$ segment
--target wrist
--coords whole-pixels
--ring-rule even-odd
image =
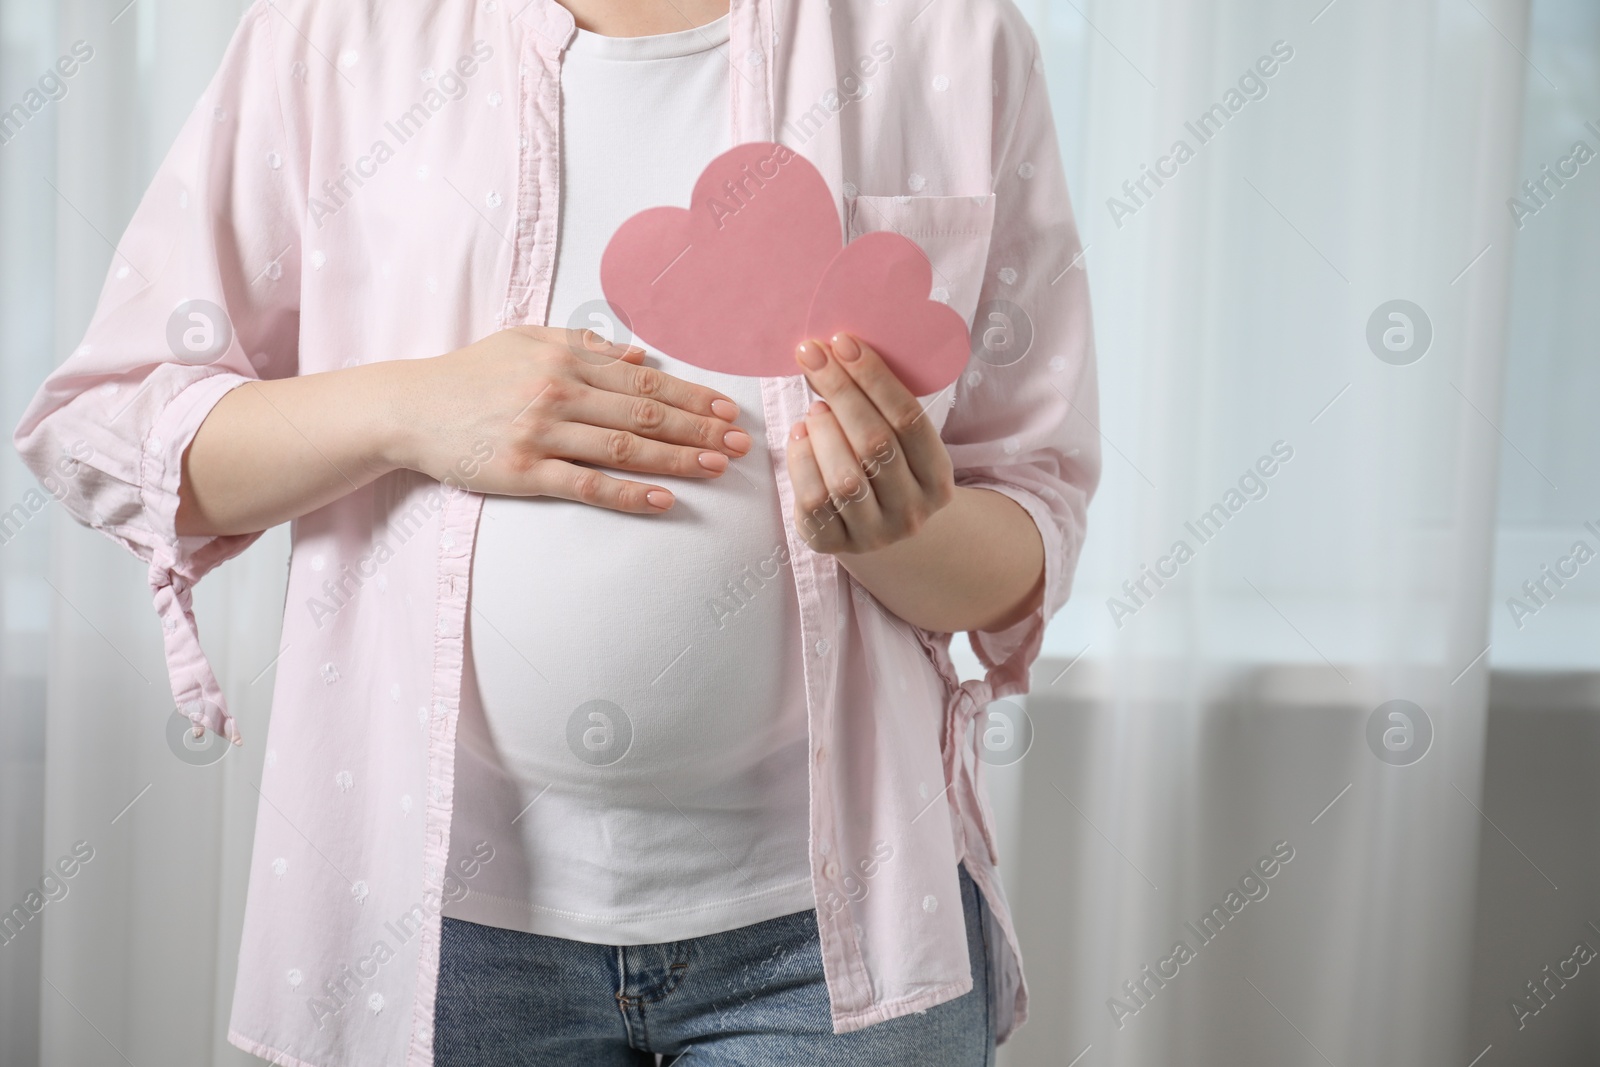
[[[428,360],[399,359],[370,364],[360,369],[369,373],[369,381],[362,383],[371,398],[373,457],[380,475],[399,469],[421,470],[421,411],[416,400],[421,392],[415,384]]]

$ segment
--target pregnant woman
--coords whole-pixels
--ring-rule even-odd
[[[265,748],[230,1041],[272,1062],[291,1065],[984,1064],[1027,1014],[1026,992],[979,778],[987,703],[1025,691],[1046,623],[1066,599],[1099,469],[1087,290],[1034,39],[1006,0],[385,0],[260,0],[125,232],[85,341],[43,386],[16,434],[35,471],[70,470],[69,509],[148,563],[179,712],[201,729]],[[915,397],[875,350],[850,334],[798,339],[789,375],[756,378],[705,370],[632,337],[600,291],[600,259],[618,226],[645,207],[688,204],[700,171],[735,144],[776,141],[808,159],[828,182],[844,238],[896,230],[925,249],[937,299],[974,325],[974,357],[952,389]],[[280,522],[292,522],[292,555],[271,719],[241,730],[200,647],[190,588]],[[985,677],[960,681],[947,647],[968,631]]]

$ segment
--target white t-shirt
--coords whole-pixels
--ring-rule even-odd
[[[796,592],[789,572],[785,524],[768,455],[758,380],[700,370],[651,350],[647,361],[681,378],[710,385],[734,399],[756,447],[716,480],[651,478],[672,489],[677,503],[666,515],[634,516],[549,498],[486,498],[473,565],[468,662],[459,726],[451,865],[484,840],[495,853],[445,915],[491,925],[603,944],[650,944],[704,935],[814,907],[808,860],[808,751]],[[605,328],[599,268],[605,244],[626,217],[654,205],[686,205],[699,171],[730,145],[728,19],[702,28],[646,38],[608,38],[579,30],[562,68],[562,206],[549,324]]]

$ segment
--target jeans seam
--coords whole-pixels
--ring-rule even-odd
[[[635,999],[626,994],[628,976],[625,946],[615,946],[614,958],[616,962],[617,978],[617,990],[614,997],[626,1031],[628,1047],[641,1050],[647,1047],[639,1043],[639,1037],[647,1037],[643,1034],[636,1036],[633,1021],[630,1014],[630,1009]]]

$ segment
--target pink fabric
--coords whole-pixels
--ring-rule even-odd
[[[1035,340],[1025,358],[1004,367],[979,359],[931,409],[964,484],[1004,492],[1029,512],[1047,545],[1044,606],[1008,631],[972,636],[988,678],[957,686],[947,641],[893,617],[837,565],[789,535],[800,612],[810,733],[812,873],[835,1028],[844,1032],[950,1000],[971,988],[955,864],[965,858],[992,911],[995,1015],[1002,1039],[1026,1016],[1026,994],[967,725],[989,698],[1024,693],[1047,620],[1066,600],[1099,467],[1088,295],[1034,40],[1004,0],[834,0],[833,4],[732,0],[733,140],[782,140],[819,167],[850,235],[891,228],[915,239],[932,257],[936,293],[970,321],[980,302],[1004,300],[1030,316]],[[214,729],[226,729],[226,700],[200,648],[188,588],[254,538],[177,538],[173,527],[183,451],[213,404],[235,385],[363,362],[432,356],[545,314],[559,218],[558,66],[573,20],[554,0],[461,4],[261,0],[254,7],[125,234],[84,345],[46,381],[15,433],[18,447],[36,473],[89,444],[66,505],[148,563],[178,705]],[[480,860],[446,871],[470,565],[481,498],[399,471],[297,520],[270,729],[246,742],[267,746],[230,1040],[278,1064],[430,1064],[441,898],[469,891]],[[173,356],[166,334],[175,307],[197,298],[227,308],[234,341],[218,359],[198,365]],[[786,511],[792,504],[782,437],[812,399],[800,376],[762,380],[769,451]]]

